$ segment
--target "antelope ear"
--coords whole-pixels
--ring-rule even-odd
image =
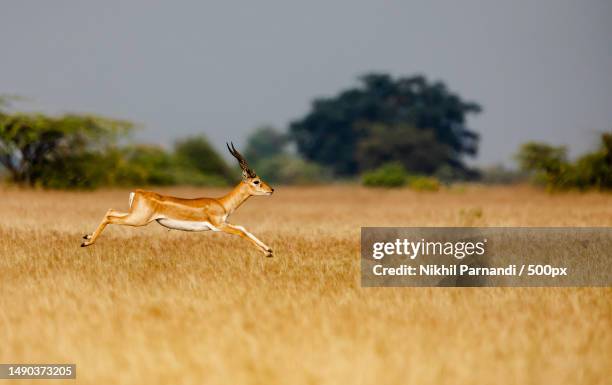
[[[246,170],[242,170],[242,179],[245,181],[247,181],[249,177],[249,175],[247,171]]]

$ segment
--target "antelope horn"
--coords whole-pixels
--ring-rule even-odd
[[[231,146],[226,142],[227,147],[229,151],[238,161],[241,168],[248,176],[248,177],[252,178],[256,177],[256,174],[251,168],[250,169],[246,160],[235,148],[233,144],[233,142],[231,142]]]

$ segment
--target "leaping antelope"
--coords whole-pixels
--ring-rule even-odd
[[[231,224],[227,222],[228,217],[250,197],[257,195],[272,195],[274,189],[260,179],[249,166],[245,159],[234,147],[233,142],[231,146],[227,144],[228,150],[237,159],[242,170],[242,181],[231,191],[225,196],[218,198],[203,198],[187,199],[168,196],[141,190],[130,193],[129,202],[130,208],[126,214],[113,209],[108,210],[102,221],[93,233],[83,236],[86,241],[81,244],[82,248],[95,243],[97,239],[108,224],[112,224],[132,226],[144,226],[154,221],[167,228],[185,231],[219,231],[237,235],[248,240],[268,257],[272,257],[272,249],[247,231],[244,227]]]

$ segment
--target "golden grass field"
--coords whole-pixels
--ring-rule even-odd
[[[0,362],[77,363],[77,380],[63,383],[93,384],[473,384],[609,384],[612,377],[612,288],[360,288],[359,239],[361,226],[612,226],[612,195],[570,193],[553,195],[528,187],[457,187],[435,193],[376,190],[347,186],[299,188],[278,188],[274,196],[251,198],[230,220],[247,228],[275,250],[275,258],[265,258],[246,241],[226,234],[171,232],[154,223],[144,228],[109,226],[96,245],[80,249],[81,235],[92,232],[108,208],[127,210],[129,189],[88,192],[47,192],[0,187]],[[156,191],[186,197],[220,195],[224,190],[169,188]],[[36,384],[63,382],[58,380],[36,380]]]

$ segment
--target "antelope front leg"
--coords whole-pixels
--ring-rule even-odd
[[[248,240],[255,245],[258,249],[264,253],[266,257],[272,257],[272,249],[257,238],[243,227],[226,223],[219,227],[220,230],[227,233],[237,235],[242,237]]]

